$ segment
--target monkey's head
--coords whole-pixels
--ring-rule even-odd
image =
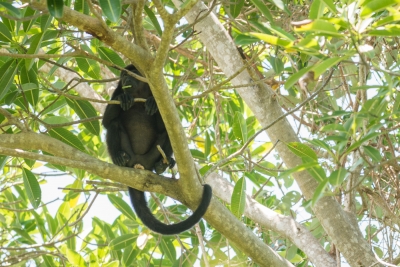
[[[120,78],[120,84],[125,94],[130,94],[132,97],[137,98],[146,98],[146,99],[152,95],[149,85],[146,83],[137,79],[127,72],[128,71],[123,70],[121,73]],[[138,75],[141,76],[141,74],[134,65],[128,65],[125,69]]]

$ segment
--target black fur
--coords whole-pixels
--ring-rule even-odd
[[[167,167],[172,168],[175,164],[175,160],[171,157],[173,152],[166,129],[151,91],[147,83],[142,82],[128,74],[126,71],[122,71],[119,83],[113,94],[111,99],[120,101],[121,105],[109,104],[106,108],[103,119],[103,125],[107,129],[106,140],[110,156],[114,164],[127,167],[137,167],[139,163],[146,170],[154,171],[159,174],[165,171]],[[173,235],[187,230],[194,226],[202,217],[206,212],[212,196],[212,191],[210,186],[206,184],[204,186],[202,200],[196,211],[184,221],[171,225],[164,224],[156,219],[148,207],[144,192],[138,190],[133,188],[129,188],[129,193],[133,207],[138,216],[147,227],[153,231],[166,235]],[[157,144],[161,147],[165,154],[170,163],[166,163],[157,148]],[[135,73],[139,74],[138,70],[132,65],[128,65],[125,69]],[[147,102],[134,102],[134,98],[145,98]]]

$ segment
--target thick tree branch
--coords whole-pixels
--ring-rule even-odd
[[[70,25],[74,26],[80,30],[85,32],[95,37],[115,50],[121,53],[132,61],[139,69],[143,69],[149,66],[153,60],[153,59],[150,53],[139,46],[131,43],[125,38],[107,27],[104,27],[104,24],[96,18],[82,14],[69,8],[64,6],[62,19],[59,19]],[[23,0],[24,3],[29,3],[32,8],[42,11],[47,11],[47,6],[46,1],[34,1]]]
[[[191,194],[193,190],[187,191],[180,190],[177,180],[164,178],[148,171],[121,167],[103,162],[46,135],[29,132],[16,134],[2,134],[0,140],[0,154],[39,160],[51,163],[85,170],[100,177],[122,183],[140,190],[162,193],[178,200],[193,209],[197,208],[199,202],[193,201],[189,201],[187,196]],[[216,199],[214,198],[211,203],[205,216],[205,219],[220,232],[232,240],[238,248],[255,259],[262,266],[277,266],[288,267],[292,265],[259,239],[241,222]],[[50,156],[22,150],[41,150],[52,154],[55,156]],[[199,191],[196,195],[202,195]]]
[[[289,238],[293,243],[305,253],[313,264],[318,267],[335,267],[337,266],[336,262],[322,246],[318,240],[302,225],[297,222],[291,217],[279,214],[259,203],[248,195],[246,197],[245,215],[260,225]],[[223,178],[214,172],[210,176],[206,178],[206,182],[216,189],[213,193],[225,202],[230,204],[233,191],[233,185]]]
[[[325,230],[335,244],[343,254],[351,266],[359,266],[357,265],[369,266],[377,262],[372,252],[370,247],[364,238],[357,225],[352,224],[347,218],[347,216],[338,202],[332,197],[323,197],[314,205],[313,209]],[[199,31],[199,37],[220,67],[228,77],[244,65],[233,41],[216,16],[212,12],[202,20],[195,25],[195,30]],[[250,87],[238,88],[237,91],[252,111],[262,126],[265,127],[278,118],[283,115],[283,111],[274,97],[273,91],[264,84],[259,84],[259,87]],[[292,153],[284,144],[290,142],[299,142],[299,138],[285,118],[266,131],[273,144],[279,140],[284,141],[277,145],[276,149],[288,168],[292,168],[302,163],[301,160]],[[301,190],[307,199],[312,199],[318,184],[307,171],[292,174]],[[200,2],[185,16],[189,23],[193,23],[196,19],[203,11],[209,9],[202,3]],[[255,79],[246,70],[232,80],[233,85],[246,84]],[[172,0],[177,7],[181,4],[178,0]]]

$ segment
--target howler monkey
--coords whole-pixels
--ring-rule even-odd
[[[136,168],[143,168],[147,170],[154,171],[158,174],[164,172],[167,167],[172,168],[175,164],[175,160],[171,157],[173,152],[167,132],[154,98],[148,84],[137,79],[129,75],[127,71],[121,71],[120,80],[116,89],[113,94],[111,100],[120,100],[120,105],[113,104],[109,104],[106,108],[103,119],[103,125],[107,129],[106,140],[109,154],[114,164],[127,167]],[[153,231],[166,235],[173,235],[187,230],[194,226],[206,212],[212,196],[212,191],[210,186],[206,184],[204,186],[202,200],[196,211],[184,221],[170,225],[165,224],[156,219],[148,207],[144,192],[129,187],[129,194],[134,209],[138,216],[147,227]],[[125,69],[140,75],[139,71],[132,65],[128,65]],[[166,162],[157,147],[158,144],[165,153],[168,162]],[[146,102],[134,102],[134,98],[145,98]]]

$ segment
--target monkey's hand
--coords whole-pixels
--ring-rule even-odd
[[[164,161],[166,160],[162,159],[154,164],[154,169],[157,174],[160,174],[164,172],[167,168],[168,166],[171,170],[175,165],[175,161],[172,157],[168,159],[168,163]]]
[[[154,98],[152,95],[151,97],[147,98],[146,102],[145,103],[145,110],[148,115],[153,115],[156,111],[157,113],[158,108]]]
[[[134,104],[134,98],[129,94],[128,94],[125,93],[118,96],[118,100],[120,101],[121,108],[125,111],[130,109]]]
[[[128,163],[131,158],[129,154],[124,151],[119,151],[115,158],[112,159],[114,164],[124,167]]]

